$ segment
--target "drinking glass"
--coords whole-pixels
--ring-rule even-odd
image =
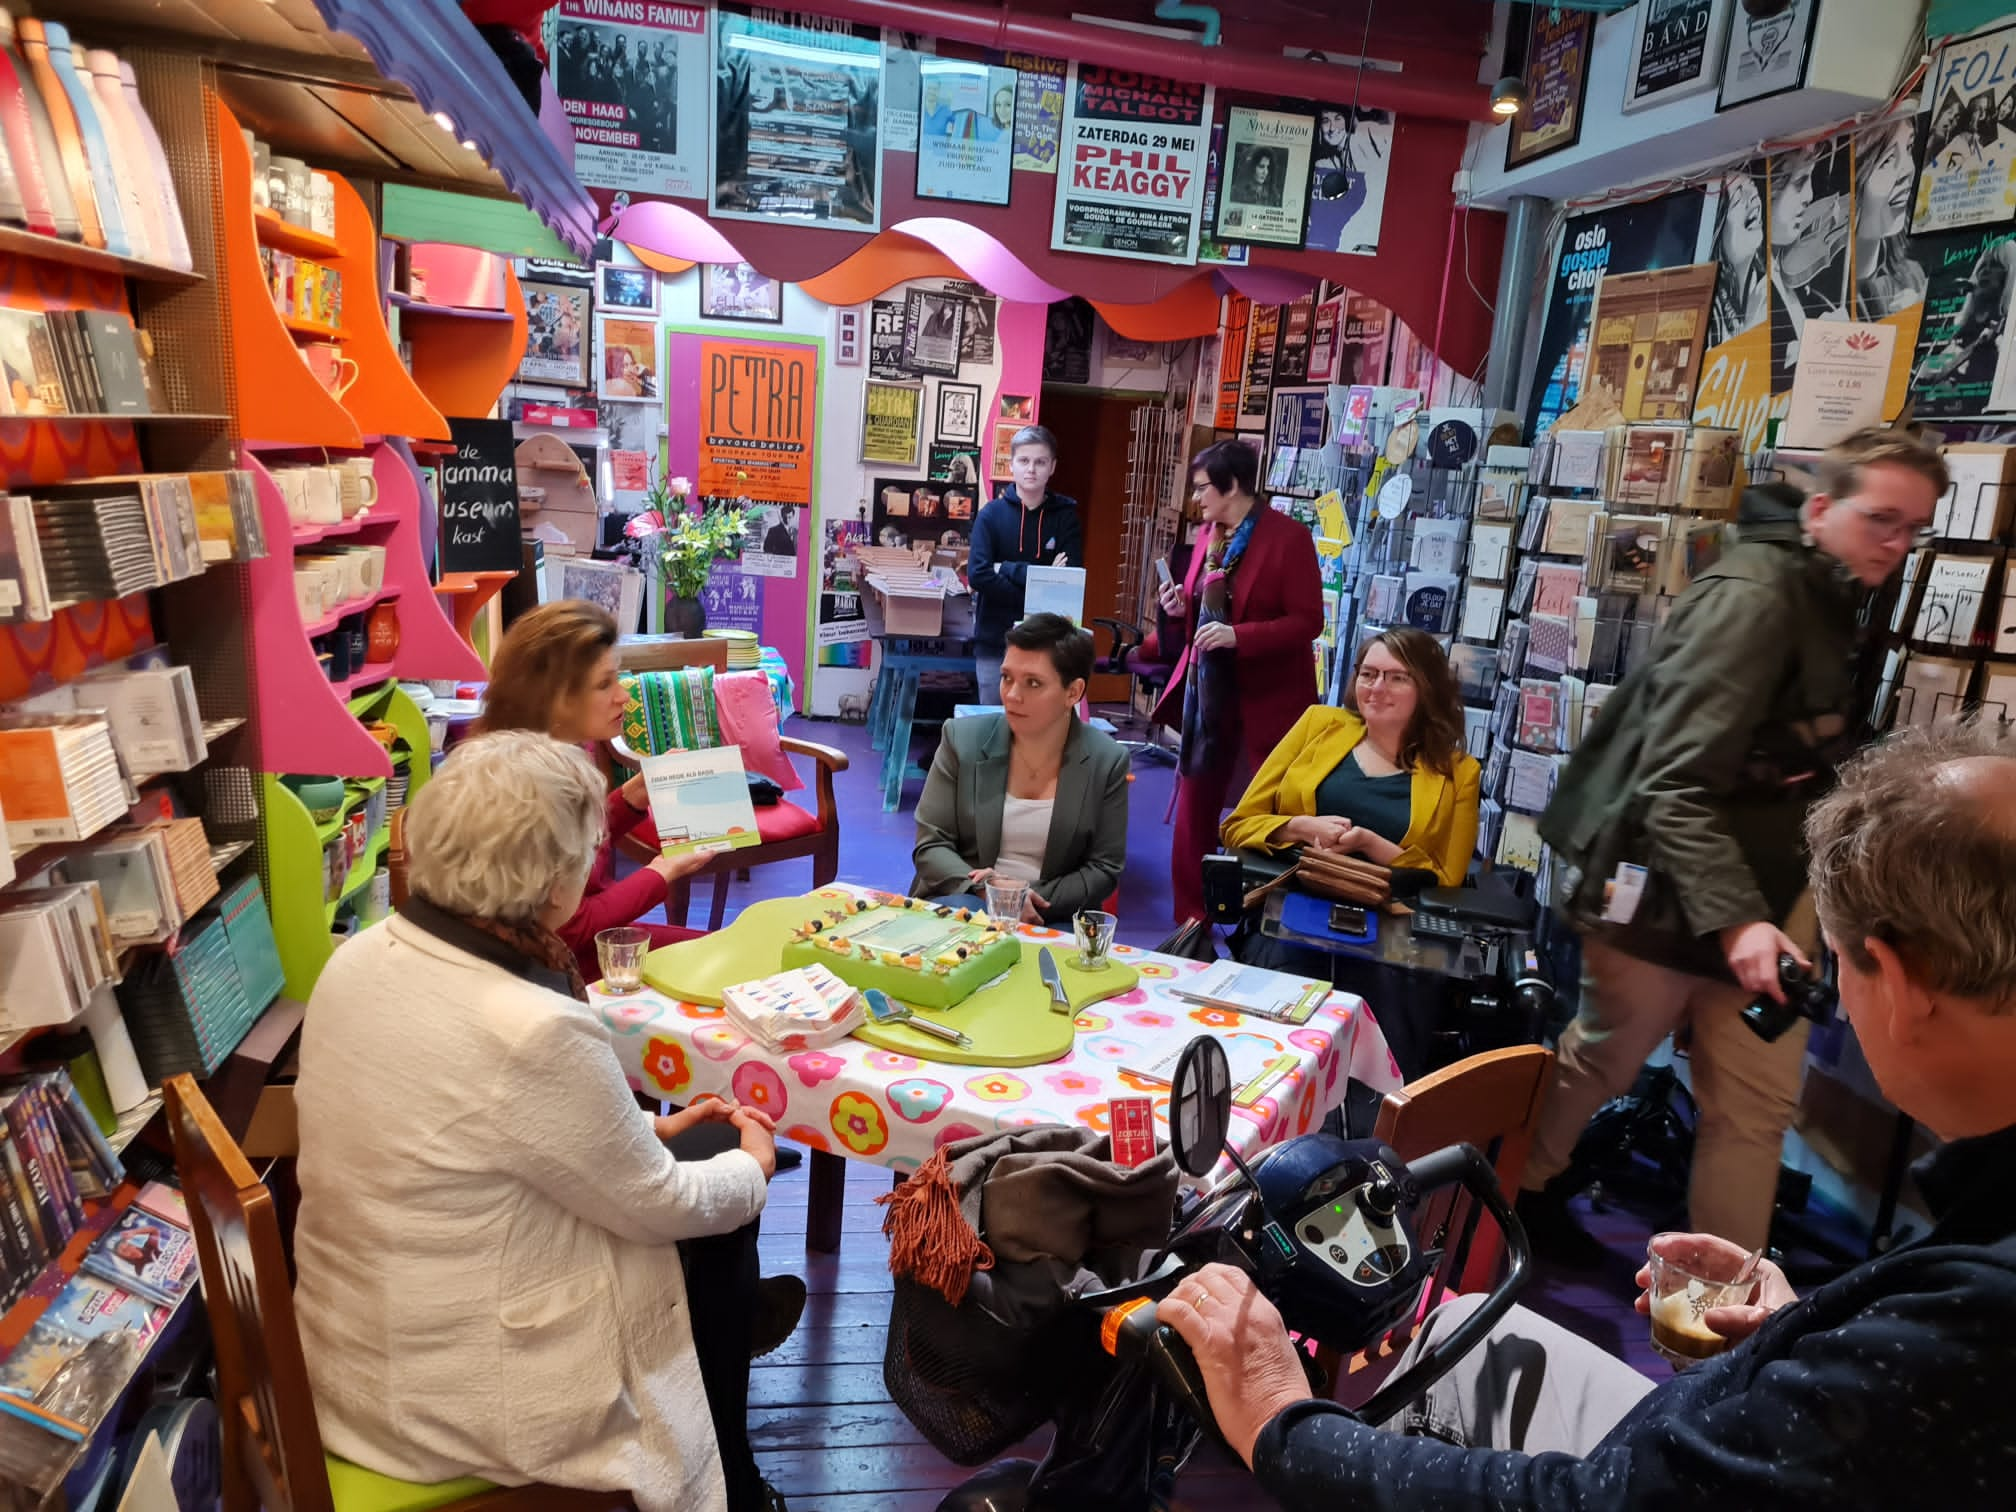
[[[642,989],[642,969],[651,938],[646,930],[636,927],[619,927],[603,930],[596,935],[595,940],[602,976],[601,989],[609,994],[627,994]]]
[[[985,886],[986,907],[989,914],[1010,928],[1020,925],[1029,890],[1027,882],[1002,879],[988,881]]]
[[[1092,971],[1104,970],[1111,964],[1109,955],[1114,939],[1117,920],[1112,913],[1095,910],[1083,910],[1074,916],[1074,930],[1078,951],[1074,964],[1081,969]]]
[[[1648,1242],[1650,1314],[1653,1348],[1678,1368],[1696,1364],[1731,1347],[1733,1341],[1714,1332],[1705,1322],[1705,1314],[1713,1308],[1743,1304],[1755,1289],[1755,1276],[1737,1281],[1749,1258],[1740,1247],[1700,1235],[1673,1232],[1657,1234]]]

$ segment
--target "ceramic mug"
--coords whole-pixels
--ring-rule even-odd
[[[376,504],[379,496],[372,459],[368,457],[350,457],[339,464],[342,474],[342,505],[344,516],[349,518]]]
[[[379,663],[390,661],[397,652],[400,640],[400,628],[395,601],[386,601],[372,608],[367,618],[367,634],[369,661]]]
[[[357,571],[366,594],[375,594],[383,584],[384,574],[384,547],[354,546],[347,549],[346,554],[357,563]]]
[[[355,383],[361,370],[356,360],[346,356],[338,346],[329,342],[307,342],[301,348],[304,359],[323,388],[340,401]]]
[[[332,466],[312,466],[301,469],[304,475],[303,490],[304,507],[307,521],[312,524],[333,524],[342,521],[341,488],[338,469]]]
[[[288,517],[291,523],[298,526],[308,523],[304,469],[297,467],[273,469],[271,476],[282,494]]]

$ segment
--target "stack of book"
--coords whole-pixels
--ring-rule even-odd
[[[188,479],[194,501],[201,556],[206,563],[220,561],[249,561],[264,558],[267,554],[254,479],[248,471],[232,470],[189,474]]]
[[[5,806],[7,839],[14,847],[84,839],[123,817],[131,800],[107,719],[90,714],[17,714],[0,717],[0,804]]]
[[[256,876],[237,884],[216,908],[207,910],[184,929],[179,951],[149,958],[121,984],[117,995],[145,1077],[153,1085],[184,1071],[206,1078],[222,1065],[280,990],[281,974],[270,919]]]
[[[162,584],[146,510],[137,493],[111,493],[95,498],[35,498],[33,507],[37,548],[52,605],[120,597]]]
[[[124,313],[86,310],[33,311],[0,307],[0,365],[4,365],[4,382],[0,382],[0,415],[146,415],[154,412],[136,331]]]
[[[24,1292],[85,1221],[84,1197],[108,1195],[124,1176],[123,1167],[77,1095],[66,1072],[10,1077],[0,1092],[0,1296],[8,1306]]]
[[[35,888],[16,888],[0,898],[0,1033],[69,1022],[84,1011],[95,993],[116,978],[116,960],[101,895],[95,882]]]

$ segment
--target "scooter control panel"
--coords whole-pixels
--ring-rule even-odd
[[[1294,1224],[1293,1231],[1298,1241],[1354,1285],[1370,1287],[1382,1285],[1405,1269],[1411,1255],[1407,1236],[1396,1215],[1394,1176],[1376,1164],[1369,1180],[1304,1213]]]

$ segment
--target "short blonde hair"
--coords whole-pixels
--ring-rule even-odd
[[[1861,490],[1863,470],[1878,465],[1899,466],[1917,473],[1932,485],[1935,495],[1943,495],[1951,485],[1948,469],[1940,453],[1914,433],[1899,429],[1872,427],[1853,433],[1825,451],[1817,467],[1820,489],[1832,499],[1854,498]]]
[[[604,835],[605,785],[583,751],[535,731],[504,731],[470,738],[454,750],[409,805],[404,827],[410,893],[450,913],[519,924],[534,919],[556,888],[585,880]]]

